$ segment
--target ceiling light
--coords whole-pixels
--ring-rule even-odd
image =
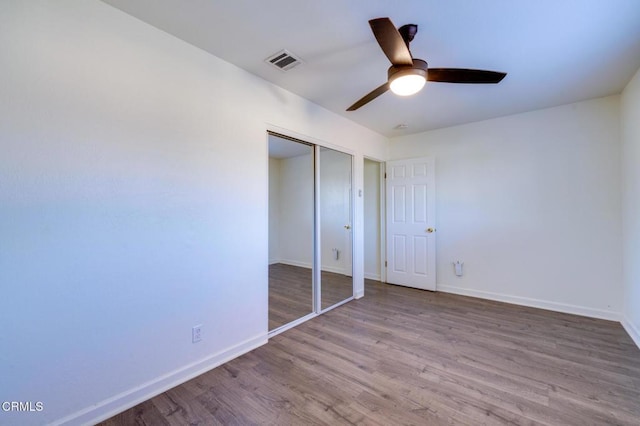
[[[396,94],[402,96],[407,96],[412,95],[420,91],[424,86],[426,82],[426,73],[423,69],[415,68],[404,68],[394,73],[390,78],[390,89]]]

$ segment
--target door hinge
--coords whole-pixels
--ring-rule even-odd
[[[387,261],[385,261],[385,267],[387,267]]]
[[[387,179],[387,174],[385,171],[384,175],[384,179]]]

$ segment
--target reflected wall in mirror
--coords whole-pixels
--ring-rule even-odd
[[[353,296],[352,255],[352,155],[322,147],[319,150],[319,199],[321,263],[321,308],[325,309]]]
[[[313,301],[313,282],[312,278],[314,229],[314,146],[283,139],[270,134],[269,139],[269,331],[275,329],[314,312]]]

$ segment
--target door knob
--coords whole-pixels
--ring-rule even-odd
[[[348,230],[352,228],[351,227],[350,225],[344,225],[344,228]]]
[[[427,233],[431,233],[435,232],[435,228],[427,228],[426,231]]]

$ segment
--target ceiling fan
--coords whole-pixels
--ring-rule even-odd
[[[346,111],[354,111],[381,95],[390,89],[395,93],[401,96],[411,95],[421,90],[427,80],[435,82],[477,84],[493,84],[498,83],[505,77],[507,73],[483,70],[456,68],[429,68],[426,61],[412,57],[408,44],[413,40],[418,28],[416,24],[408,24],[397,29],[388,17],[369,20],[369,24],[378,43],[392,65],[388,70],[388,81],[366,95],[349,107]]]

